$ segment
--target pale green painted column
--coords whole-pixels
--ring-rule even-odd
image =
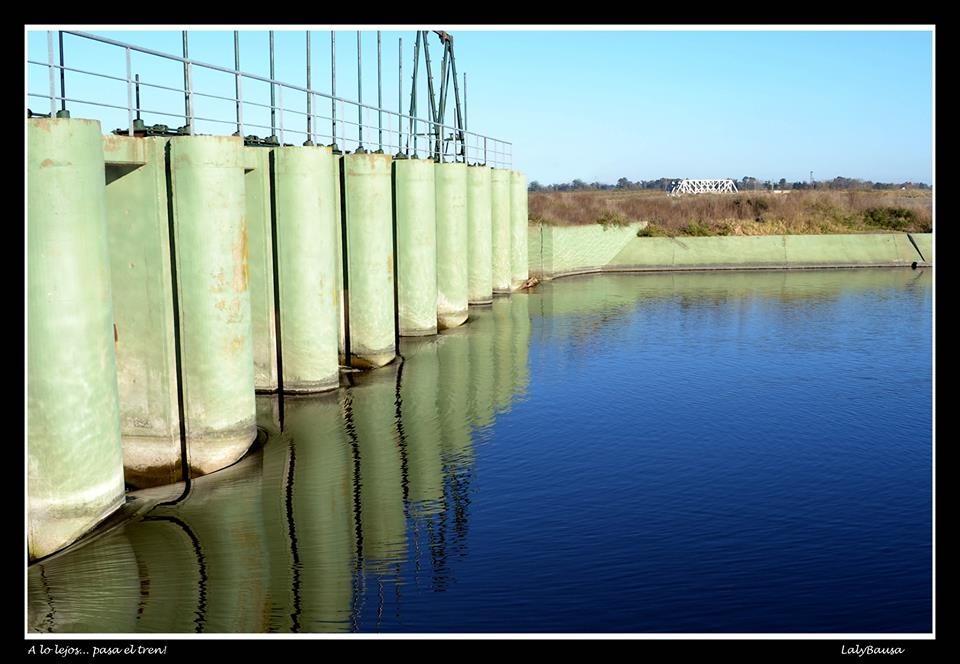
[[[511,234],[511,289],[516,290],[522,287],[529,277],[528,262],[528,196],[526,178],[520,171],[510,171],[510,185],[511,189],[510,202]]]
[[[106,174],[106,207],[114,322],[114,332],[125,483],[137,488],[169,484],[180,480],[182,475],[180,430],[177,382],[173,277],[171,266],[166,171],[166,137],[138,138],[109,135],[102,137]]]
[[[30,560],[53,553],[79,537],[124,502],[124,486],[106,216],[103,151],[99,121],[74,119],[32,119],[27,121],[27,505],[27,547]]]
[[[280,330],[281,344],[282,389],[286,392],[315,392],[339,387],[338,339],[339,333],[339,308],[336,213],[334,187],[335,159],[329,147],[279,147],[274,150]]]
[[[492,219],[491,168],[481,165],[468,166],[467,197],[468,240],[468,302],[472,305],[489,304],[492,300],[493,285],[492,250]]]
[[[258,392],[272,392],[278,390],[279,380],[277,363],[276,312],[273,255],[273,240],[270,161],[272,149],[255,146],[244,146],[243,151],[245,170],[244,180],[245,190],[245,208],[248,242],[248,263],[254,359],[255,387]]]
[[[396,354],[392,212],[391,156],[385,154],[369,153],[343,155],[344,209],[345,213],[347,268],[345,284],[348,300],[346,313],[349,352],[351,364],[362,367],[380,367],[392,361]]]
[[[436,163],[437,281],[437,317],[439,329],[453,328],[463,324],[468,318],[468,239],[466,194],[467,186],[467,167],[463,162]]]
[[[170,151],[178,290],[183,398],[188,461],[192,475],[205,474],[232,464],[245,453],[256,436],[253,346],[248,282],[242,145],[240,137],[191,136],[171,138]]]
[[[435,166],[432,160],[398,159],[393,162],[397,244],[398,314],[399,334],[403,336],[434,335],[437,330],[437,229],[435,187]]]
[[[512,236],[511,215],[511,194],[510,171],[495,168],[491,170],[492,246],[492,285],[494,293],[507,293],[511,291],[512,273],[512,255],[511,240]]]

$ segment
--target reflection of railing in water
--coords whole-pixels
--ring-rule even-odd
[[[266,445],[232,467],[192,481],[190,493],[177,503],[154,508],[147,517],[29,568],[29,629],[38,632],[213,632],[236,633],[356,631],[385,626],[400,612],[404,593],[438,591],[448,587],[456,573],[456,560],[468,554],[469,494],[477,432],[490,425],[526,386],[526,349],[531,334],[525,295],[498,299],[499,307],[479,309],[469,326],[434,337],[403,340],[404,361],[357,377],[354,386],[319,396],[258,396],[258,423],[271,437]],[[490,347],[504,352],[507,361],[491,363]],[[410,587],[400,581],[404,572],[419,581]]]

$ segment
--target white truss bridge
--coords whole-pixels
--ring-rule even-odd
[[[729,179],[683,179],[675,184],[670,193],[671,195],[675,196],[683,194],[719,193],[738,193],[738,190],[733,180]]]

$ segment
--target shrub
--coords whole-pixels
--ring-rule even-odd
[[[916,213],[912,210],[901,207],[882,207],[878,208],[869,208],[864,213],[864,222],[868,225],[890,230],[907,230],[912,227],[919,225]]]
[[[669,235],[666,230],[659,225],[651,222],[637,231],[636,236],[639,237],[668,237]]]
[[[681,228],[681,234],[689,236],[709,236],[715,234],[708,225],[701,220],[698,219],[690,222]]]

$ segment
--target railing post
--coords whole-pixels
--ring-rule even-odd
[[[192,121],[193,117],[192,104],[192,90],[191,69],[189,61],[188,48],[188,40],[187,31],[182,31],[182,37],[184,66],[185,115],[185,120],[184,133],[189,134],[193,133]]]
[[[132,106],[133,102],[133,90],[131,58],[130,48],[128,46],[125,50],[127,89],[128,132],[129,137],[134,135]]]
[[[235,92],[236,124],[237,128],[236,135],[243,137],[242,129],[241,93],[239,43],[239,32],[234,30],[234,44],[235,66]]]
[[[307,90],[306,97],[306,113],[307,139],[304,143],[305,146],[313,146],[312,115],[312,99],[311,76],[311,48],[310,31],[306,30],[306,86]]]
[[[56,111],[56,96],[55,81],[54,66],[53,43],[53,31],[47,31],[48,51],[49,90],[50,106],[50,118],[55,117]]]

